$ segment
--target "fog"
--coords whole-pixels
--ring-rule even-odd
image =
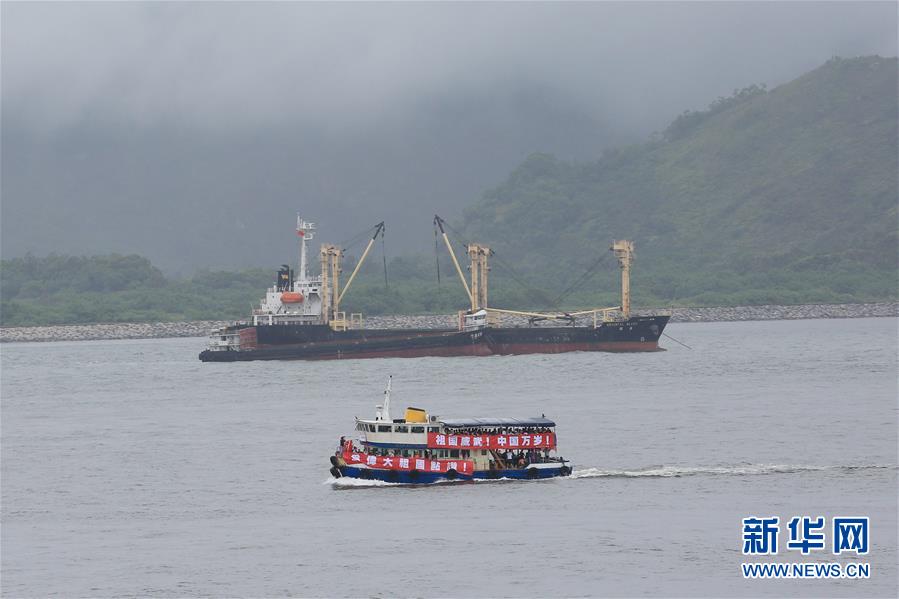
[[[320,224],[320,240],[340,241],[381,220],[387,220],[390,252],[425,251],[432,238],[429,218],[436,212],[452,219],[533,152],[550,152],[569,159],[594,160],[609,146],[641,141],[685,109],[698,109],[736,88],[759,82],[774,88],[822,64],[833,55],[897,54],[895,3],[370,3],[3,3],[2,15],[2,257],[34,253],[141,253],[171,273],[188,274],[198,267],[271,266],[293,255],[295,212]]]

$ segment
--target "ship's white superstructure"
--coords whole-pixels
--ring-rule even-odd
[[[332,244],[322,244],[320,253],[321,273],[310,276],[306,244],[314,238],[316,231],[315,224],[304,220],[297,214],[296,232],[299,239],[299,253],[296,271],[286,263],[278,270],[275,284],[267,289],[264,296],[247,321],[240,321],[212,332],[207,349],[212,352],[236,352],[256,349],[260,341],[256,331],[278,325],[288,325],[287,329],[278,333],[280,342],[302,343],[325,339],[315,325],[330,327],[335,332],[362,327],[362,313],[351,313],[349,318],[338,306],[358,273],[378,236],[384,234],[384,222],[374,225],[372,236],[345,285],[341,288],[339,283],[344,249]]]
[[[304,220],[298,214],[296,229],[299,240],[299,252],[298,269],[294,273],[287,265],[280,270],[278,282],[268,289],[258,308],[252,312],[252,325],[277,324],[322,324],[322,276],[309,276],[307,261],[307,242],[313,239],[315,234],[315,224]]]

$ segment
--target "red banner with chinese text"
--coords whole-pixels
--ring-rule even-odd
[[[371,468],[408,471],[415,470],[422,472],[445,473],[451,470],[456,470],[459,474],[473,474],[473,462],[468,460],[432,460],[427,458],[395,456],[381,456],[371,455],[361,452],[344,451],[343,457],[345,462],[350,466],[364,464]]]
[[[485,435],[450,435],[439,433],[428,433],[426,445],[430,448],[453,449],[481,449],[504,450],[510,449],[514,450],[531,449],[556,449],[555,433],[517,434]]]

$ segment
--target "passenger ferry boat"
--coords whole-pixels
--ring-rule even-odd
[[[406,407],[404,418],[390,419],[390,400],[391,382],[389,378],[383,404],[377,406],[375,419],[356,419],[356,429],[360,434],[356,440],[341,437],[337,450],[331,457],[330,474],[336,478],[346,477],[397,483],[421,484],[478,479],[537,479],[571,475],[572,463],[556,454],[557,444],[554,421],[544,417],[520,418],[472,418],[444,419],[414,407]]]

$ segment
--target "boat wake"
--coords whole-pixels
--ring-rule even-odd
[[[569,477],[551,479],[547,480],[606,478],[673,478],[677,477],[722,475],[729,476],[742,476],[788,474],[811,472],[837,472],[850,473],[877,470],[899,470],[899,466],[892,464],[845,465],[832,466],[769,464],[741,464],[726,466],[685,467],[673,466],[653,466],[637,470],[624,470],[587,468],[573,471]],[[370,488],[375,487],[412,487],[420,485],[343,477],[338,479],[330,478],[321,483],[337,489]],[[465,482],[472,483],[522,482],[511,479],[477,479]],[[464,481],[441,481],[426,486],[457,484]]]
[[[337,479],[331,478],[324,480],[322,484],[331,486],[335,488],[360,488],[385,487],[402,486],[402,483],[393,483],[385,481],[370,479],[361,479],[349,477],[342,477]]]
[[[737,476],[783,474],[823,471],[843,471],[848,472],[878,469],[897,469],[896,465],[889,465],[825,466],[803,465],[769,464],[741,464],[740,465],[697,467],[653,466],[637,470],[620,470],[589,468],[573,471],[570,478],[574,479],[607,477],[630,478],[650,477],[663,478],[706,475],[724,475]]]

